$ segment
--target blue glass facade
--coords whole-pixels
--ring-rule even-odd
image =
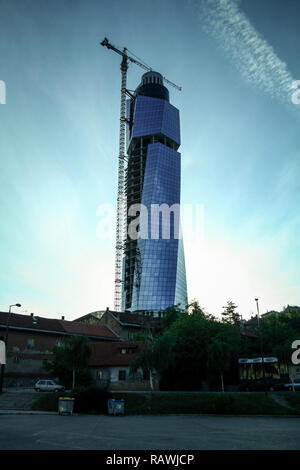
[[[161,134],[171,139],[179,145],[180,145],[180,130],[179,111],[173,106],[165,100],[143,96],[138,96],[136,103],[134,117],[134,122],[132,136],[133,138],[150,135]]]
[[[157,98],[152,93],[152,97],[137,94],[136,98],[132,104],[133,125],[131,129],[128,156],[127,191],[127,207],[132,203],[140,203],[147,208],[147,214],[140,217],[139,224],[140,235],[136,241],[127,240],[125,255],[125,270],[123,288],[123,303],[126,309],[133,311],[147,311],[158,312],[178,303],[183,310],[187,301],[187,291],[183,243],[180,231],[180,201],[181,155],[177,151],[180,144],[180,134],[179,111],[165,99]],[[164,218],[160,212],[165,209]]]

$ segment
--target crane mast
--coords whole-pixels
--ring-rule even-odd
[[[106,38],[99,44],[112,50],[122,56],[121,67],[121,94],[120,117],[120,123],[118,169],[118,182],[117,205],[116,243],[115,262],[115,280],[114,303],[114,310],[118,312],[122,310],[122,269],[124,246],[124,241],[126,240],[127,230],[126,216],[127,214],[127,204],[125,192],[125,145],[126,123],[126,97],[127,93],[131,95],[126,88],[127,82],[127,77],[128,63],[129,61],[148,71],[152,71],[153,69],[127,54],[127,48],[123,48],[122,51],[111,44],[107,38]],[[163,77],[164,81],[180,91],[182,88]]]

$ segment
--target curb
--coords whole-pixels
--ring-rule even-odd
[[[59,412],[43,411],[23,410],[0,410],[0,415],[55,415],[59,416]],[[74,412],[72,416],[79,416],[79,414]]]
[[[140,417],[161,416],[175,416],[206,417],[219,417],[238,418],[236,417],[245,418],[300,418],[299,414],[262,414],[225,414],[203,413],[165,413],[149,414],[129,414],[124,416],[130,417],[133,416],[135,417],[140,416]],[[55,415],[59,416],[59,412],[47,411],[21,410],[0,410],[0,415]],[[88,414],[76,413],[71,416],[99,416],[110,416],[108,415]]]

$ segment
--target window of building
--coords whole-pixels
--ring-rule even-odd
[[[125,381],[126,379],[126,370],[119,370],[119,381]]]
[[[28,339],[27,341],[27,345],[28,349],[33,349],[35,344],[34,339]]]
[[[103,371],[102,370],[98,370],[97,373],[97,377],[100,381],[103,377]]]

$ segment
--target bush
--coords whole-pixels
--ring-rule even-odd
[[[97,387],[83,388],[81,387],[76,389],[71,393],[65,393],[59,394],[49,393],[41,396],[32,408],[33,410],[48,411],[58,411],[58,400],[59,396],[73,396],[75,399],[74,412],[90,414],[107,414],[107,400],[110,398],[121,399],[125,399],[125,414],[129,415],[133,414],[137,415],[150,414],[217,414],[248,415],[277,415],[300,414],[300,396],[291,395],[286,398],[287,402],[293,408],[288,408],[279,404],[270,397],[260,393],[242,394],[218,393],[156,393],[150,394],[134,393],[126,394],[121,392],[112,394],[105,389],[95,388]]]
[[[119,394],[114,394],[114,398],[125,400],[125,414],[221,414],[244,415],[252,415],[259,414],[264,415],[277,414],[292,414],[291,410],[277,403],[269,397],[262,394],[253,394],[249,395],[224,393],[174,393],[135,394]]]
[[[66,397],[70,397],[72,393],[59,393],[61,394],[53,393],[42,393],[44,394],[39,394],[39,398],[37,400],[32,406],[32,410],[39,411],[45,411],[58,412],[58,399],[63,396]]]

